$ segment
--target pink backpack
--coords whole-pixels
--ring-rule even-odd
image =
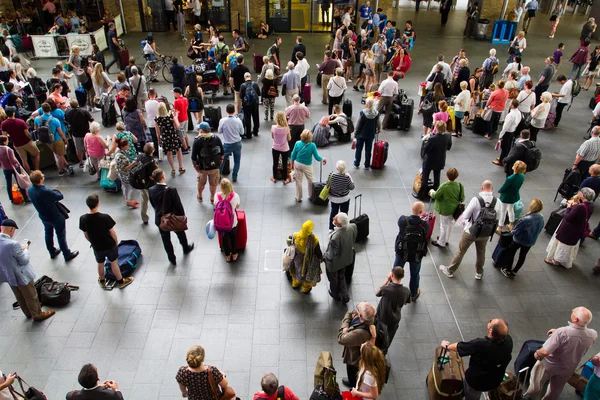
[[[231,201],[235,193],[230,193],[227,199],[223,199],[220,194],[217,195],[218,201],[215,208],[214,218],[213,220],[215,228],[218,232],[224,233],[232,231],[234,222],[233,207],[232,209]]]

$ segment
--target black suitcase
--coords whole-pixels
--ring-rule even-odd
[[[229,175],[231,171],[230,166],[230,157],[227,157],[224,161],[223,169],[222,170],[221,175],[225,176]]]
[[[79,163],[79,161],[76,150],[75,145],[73,137],[69,138],[67,143],[66,150],[65,158],[69,164],[74,164]]]
[[[487,133],[487,121],[484,121],[482,117],[480,115],[476,115],[475,119],[473,123],[472,128],[473,133],[481,135],[483,135]]]
[[[36,145],[40,153],[39,169],[42,170],[52,167],[56,166],[56,162],[54,154],[48,145],[39,141],[36,141]]]
[[[512,242],[512,234],[509,232],[502,232],[500,236],[496,247],[493,252],[492,257],[493,261],[494,261],[493,265],[495,268],[499,268],[512,267],[509,265],[510,259],[510,253],[508,248]]]
[[[221,108],[220,106],[214,107],[216,106],[206,106],[204,110],[204,115],[203,120],[210,125],[212,130],[215,131],[218,129],[219,122],[222,117]]]
[[[322,85],[322,72],[318,72],[316,78],[316,82],[319,87],[323,86]]]
[[[116,124],[117,120],[115,105],[115,101],[112,97],[108,100],[108,104],[103,105],[101,114],[102,124],[105,127],[110,127]]]
[[[26,106],[28,111],[32,112],[37,111],[39,107],[39,103],[37,99],[34,95],[28,95],[26,99]]]
[[[519,353],[514,363],[514,368],[515,374],[519,379],[523,379],[527,380],[528,376],[527,374],[521,374],[518,372],[528,367],[530,371],[536,362],[534,357],[534,353],[542,347],[545,341],[535,340],[526,340],[523,344]]]
[[[326,185],[326,183],[322,182],[322,162],[320,165],[320,177],[319,182],[312,182],[312,194],[309,199],[313,204],[323,206],[327,206],[329,202],[328,197],[326,200],[322,200],[319,196],[323,189]]]
[[[352,118],[352,114],[353,110],[352,107],[352,103],[349,99],[345,99],[343,103],[342,110],[345,115],[349,118]]]
[[[355,196],[355,201],[354,218],[350,222],[355,224],[357,227],[357,234],[356,241],[365,241],[369,234],[369,218],[367,214],[362,214],[362,194]],[[357,204],[357,200],[360,196],[360,201],[359,205],[358,216],[356,210]]]
[[[412,122],[414,107],[414,99],[403,99],[400,108],[399,118],[398,125],[398,129],[408,131],[410,128]]]
[[[545,229],[548,234],[553,235],[558,227],[563,218],[567,208],[562,207],[558,209],[553,211],[552,211],[545,226]]]

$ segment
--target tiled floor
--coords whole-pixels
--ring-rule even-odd
[[[155,225],[143,226],[137,211],[127,211],[120,196],[101,192],[95,180],[78,170],[74,177],[58,178],[56,171],[45,171],[48,186],[61,189],[72,212],[67,225],[69,245],[82,254],[68,265],[61,258],[51,261],[44,249],[42,224],[31,206],[11,206],[3,189],[0,198],[10,216],[19,223],[18,240],[29,238],[33,244],[32,261],[37,273],[82,286],[68,305],[47,322],[33,324],[12,308],[13,296],[7,285],[0,286],[0,368],[6,372],[18,371],[26,380],[44,390],[50,400],[60,399],[71,389],[77,388],[77,372],[83,363],[94,362],[103,378],[117,379],[127,399],[175,399],[181,397],[174,378],[178,367],[185,363],[185,351],[193,344],[205,346],[208,363],[223,369],[242,400],[258,390],[261,375],[270,370],[302,398],[309,397],[315,363],[320,350],[333,351],[340,378],[346,374],[336,336],[345,307],[328,298],[326,277],[308,296],[292,290],[280,271],[281,250],[286,236],[299,229],[305,219],[313,219],[316,233],[326,247],[328,209],[312,206],[310,202],[294,203],[294,186],[273,185],[269,179],[271,169],[269,125],[263,122],[259,137],[244,143],[241,170],[236,188],[248,217],[249,240],[247,249],[236,264],[226,264],[215,242],[207,239],[203,228],[213,212],[209,204],[196,202],[195,176],[188,156],[184,157],[188,173],[167,180],[180,191],[190,223],[189,238],[196,243],[196,250],[187,257],[179,255],[178,267],[169,266]],[[597,243],[587,240],[571,270],[559,270],[542,263],[549,237],[543,232],[517,279],[509,281],[491,266],[490,256],[495,242],[488,245],[488,260],[482,282],[474,280],[474,250],[470,250],[454,280],[439,275],[437,266],[450,261],[461,231],[454,229],[449,252],[433,247],[423,262],[420,300],[403,309],[404,316],[390,352],[393,376],[381,395],[386,399],[425,399],[424,379],[435,347],[443,339],[470,339],[485,334],[485,324],[493,317],[504,317],[510,325],[516,353],[525,339],[542,339],[549,328],[565,325],[572,308],[583,304],[596,313],[600,312],[598,280],[590,272],[600,252]],[[349,308],[364,300],[376,303],[375,290],[391,267],[397,217],[410,211],[412,181],[419,167],[421,120],[416,114],[410,132],[386,131],[381,136],[390,142],[390,154],[386,167],[380,171],[351,170],[358,192],[364,196],[363,212],[369,213],[371,233],[367,245],[359,245]],[[101,195],[101,211],[113,215],[119,239],[138,239],[144,252],[135,282],[124,290],[103,291],[97,286],[93,254],[77,225],[78,216],[86,212],[85,197],[95,192]],[[541,132],[538,144],[544,156],[540,169],[528,175],[521,193],[526,203],[535,196],[544,199],[546,218],[557,205],[551,201],[564,169],[570,165],[590,119],[589,92],[582,92],[558,129]],[[414,15],[412,11],[397,11],[397,21],[413,18],[418,33],[412,68],[400,85],[413,97],[440,52],[450,59],[463,46],[473,66],[481,64],[491,43],[462,40],[463,16],[453,14],[447,28],[438,27],[438,13]],[[476,193],[483,179],[491,179],[498,188],[505,179],[501,169],[492,165],[493,143],[467,132],[462,140],[456,140],[446,163],[459,169],[469,197]],[[565,60],[577,47],[582,18],[562,17],[556,40],[547,39],[547,17],[534,20],[523,60],[535,77],[559,40],[566,42]],[[304,34],[313,73],[328,36]],[[336,160],[353,161],[349,144],[319,150],[329,161],[324,172],[331,171]],[[185,44],[172,34],[155,34],[162,52],[185,55]],[[313,82],[312,126],[327,112],[319,101],[319,89]],[[125,36],[131,53],[141,58],[139,43],[142,33]],[[285,34],[282,59],[287,59],[295,34]],[[42,77],[47,77],[51,60],[33,63]],[[359,94],[350,90],[355,117],[360,109]],[[269,43],[253,41],[252,51],[265,52]],[[169,87],[162,82],[156,85],[159,93],[170,96]],[[576,398],[569,387],[560,398]],[[507,46],[497,46],[499,57],[504,58]],[[283,110],[283,99],[277,99],[277,110]],[[217,104],[224,106],[229,100],[219,98]],[[593,227],[598,221],[598,215],[592,216]]]

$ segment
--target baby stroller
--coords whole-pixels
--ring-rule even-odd
[[[202,78],[202,82],[200,83],[200,87],[203,91],[205,95],[212,95],[213,99],[219,91],[219,77],[216,70],[216,65],[212,60],[196,59],[192,66],[197,75]]]

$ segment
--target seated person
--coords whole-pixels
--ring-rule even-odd
[[[328,124],[332,127],[339,142],[346,142],[350,141],[351,136],[348,132],[348,117],[342,112],[342,108],[339,104],[335,104],[333,108],[333,113],[329,118]]]
[[[329,116],[324,116],[313,128],[312,132],[313,136],[313,143],[318,147],[323,147],[329,144],[330,135]]]
[[[590,176],[586,178],[581,182],[580,189],[587,187],[593,190],[596,195],[594,199],[595,200],[597,199],[600,193],[600,164],[593,164],[589,169],[589,174]]]
[[[262,39],[267,39],[270,33],[270,29],[268,23],[267,25],[264,21],[260,21],[260,32],[258,33],[257,38]]]
[[[124,397],[119,389],[117,382],[110,380],[99,383],[99,378],[97,368],[92,364],[85,364],[81,369],[78,378],[78,382],[84,388],[81,390],[70,391],[66,396],[66,400],[81,400],[106,399],[123,400]]]

